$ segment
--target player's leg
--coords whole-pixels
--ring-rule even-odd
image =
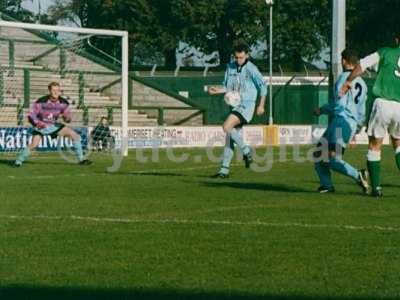
[[[368,187],[367,172],[364,170],[359,170],[354,167],[344,160],[343,157],[345,151],[345,147],[349,144],[356,132],[357,124],[351,120],[346,120],[345,118],[339,117],[334,120],[333,124],[333,128],[332,135],[330,139],[329,152],[329,160],[330,168],[334,171],[345,176],[349,177],[362,187],[364,193],[368,193]]]
[[[241,132],[238,128],[238,126],[247,123],[243,116],[240,115],[240,113],[234,111],[234,112],[230,114],[226,120],[223,125],[223,129],[225,133],[230,135],[230,137],[233,141],[239,148],[243,154],[243,158],[245,162],[246,168],[248,168],[252,162],[251,151],[250,147],[245,143]]]
[[[341,146],[337,146],[338,148],[342,148],[342,150],[329,151],[329,160],[330,168],[336,172],[345,176],[349,177],[355,181],[362,189],[364,193],[367,193],[369,188],[368,183],[368,175],[366,170],[359,170],[354,167],[344,160],[343,159],[344,150]]]
[[[328,148],[328,144],[320,142],[316,147],[313,154],[314,158],[314,167],[317,174],[320,182],[320,186],[318,189],[319,192],[322,193],[334,192],[334,187],[332,181],[329,163],[327,158]]]
[[[368,129],[367,131],[369,138],[369,145],[367,157],[367,165],[370,178],[371,189],[372,189],[371,195],[377,197],[381,197],[382,193],[380,173],[381,173],[381,147],[383,143],[383,140],[388,130],[390,124],[392,120],[393,112],[395,109],[390,102],[379,98],[375,100],[368,125]]]
[[[313,153],[314,159],[314,164],[315,170],[320,180],[320,186],[317,190],[321,193],[334,192],[334,187],[332,181],[329,160],[329,154],[330,148],[335,142],[335,135],[336,121],[337,120],[333,119],[328,126],[328,127],[322,136]]]
[[[358,171],[358,170],[345,161],[343,160],[342,153],[338,153],[335,151],[330,151],[329,154],[329,161],[331,169],[341,174],[349,177],[356,181],[358,181],[359,176]]]
[[[236,128],[239,124],[240,126],[242,122],[236,114],[230,114],[223,124],[223,128],[224,132],[228,135],[230,135],[230,137],[236,144],[244,154],[251,152],[249,148],[245,143],[242,136],[238,130]]]
[[[368,176],[366,170],[358,170],[343,159],[344,152],[346,147],[351,141],[355,134],[357,128],[357,124],[352,120],[341,117],[336,117],[332,123],[329,141],[329,162],[331,170],[343,175],[349,177],[355,181],[362,189],[364,193],[368,193]]]
[[[76,155],[78,159],[80,164],[90,164],[91,162],[84,157],[83,152],[81,138],[79,134],[78,134],[72,129],[68,127],[63,127],[58,133],[59,136],[65,137],[69,137],[72,141],[74,149],[75,155]]]
[[[392,143],[395,153],[395,159],[398,170],[400,170],[400,139],[399,139],[392,137],[391,136]]]
[[[224,146],[223,158],[220,169],[216,175],[213,177],[220,178],[225,178],[229,177],[230,167],[230,165],[234,155],[235,144],[230,134],[226,134],[225,147]],[[239,131],[241,134],[242,130],[240,127]]]
[[[393,111],[392,120],[388,128],[389,133],[391,137],[392,144],[395,152],[395,159],[397,167],[400,171],[400,103],[394,102],[392,104],[393,107],[392,110]]]
[[[32,140],[32,142],[25,148],[21,151],[16,160],[14,164],[16,166],[20,166],[28,159],[31,154],[32,150],[33,150],[36,148],[37,148],[41,141],[42,137],[41,135],[33,135]]]
[[[370,180],[372,191],[372,196],[381,196],[381,183],[380,179],[381,167],[381,147],[383,142],[383,138],[376,138],[370,135],[369,140],[369,148],[367,156],[367,163],[368,171],[370,176]]]

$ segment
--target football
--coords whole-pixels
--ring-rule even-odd
[[[224,99],[225,103],[232,107],[237,107],[240,103],[241,99],[240,97],[240,93],[236,91],[229,91],[225,94]]]

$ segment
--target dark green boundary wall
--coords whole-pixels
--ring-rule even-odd
[[[324,104],[328,101],[328,86],[300,85],[302,86],[289,85],[287,86],[273,86],[274,102],[274,108],[273,115],[275,124],[293,124],[300,125],[319,124],[323,125],[327,124],[327,117],[316,118],[312,114],[313,109]],[[172,94],[176,94],[180,91],[185,91],[189,92],[189,100],[192,105],[205,110],[205,119],[208,124],[221,124],[229,112],[229,108],[223,101],[222,96],[210,96],[204,92],[204,86],[222,83],[222,76],[215,77],[140,77],[141,82],[150,86],[155,87],[161,91],[168,91]],[[267,113],[262,117],[255,117],[251,124],[267,124],[269,112],[268,110],[269,106],[267,100]],[[366,79],[369,89],[368,111],[370,110],[372,99],[372,79]]]

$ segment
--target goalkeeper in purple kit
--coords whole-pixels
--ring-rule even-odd
[[[43,136],[49,135],[53,138],[58,136],[67,137],[71,139],[73,143],[74,151],[78,159],[80,165],[90,165],[92,162],[84,157],[80,135],[76,133],[73,129],[67,127],[65,123],[71,123],[71,113],[68,101],[61,96],[61,91],[59,83],[53,82],[48,85],[49,95],[40,98],[33,104],[28,117],[29,121],[34,127],[32,134],[33,135],[31,143],[24,149],[23,149],[14,163],[15,166],[19,167],[26,161],[31,154],[31,151],[38,147],[41,141]],[[60,120],[61,117],[63,121]]]

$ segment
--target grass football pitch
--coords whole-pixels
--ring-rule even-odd
[[[378,200],[361,195],[359,187],[347,178],[334,174],[336,194],[319,195],[315,191],[318,185],[312,164],[295,162],[289,148],[287,161],[274,163],[270,172],[255,172],[244,168],[240,161],[233,165],[231,179],[223,180],[208,178],[219,169],[217,163],[207,162],[203,149],[179,150],[176,154],[187,153],[196,158],[182,163],[171,162],[164,151],[160,152],[159,162],[138,163],[134,151],[122,163],[121,168],[113,174],[105,170],[113,163],[109,154],[92,154],[93,166],[79,166],[68,163],[56,154],[41,153],[35,156],[21,168],[12,168],[6,164],[12,156],[2,156],[0,169],[0,299],[244,299],[310,300],[317,299],[400,299],[400,178],[394,162],[393,152],[388,146],[384,151],[382,160],[384,199]],[[358,166],[365,166],[366,147],[360,146],[345,155],[346,160]],[[301,148],[303,155],[310,148]]]

